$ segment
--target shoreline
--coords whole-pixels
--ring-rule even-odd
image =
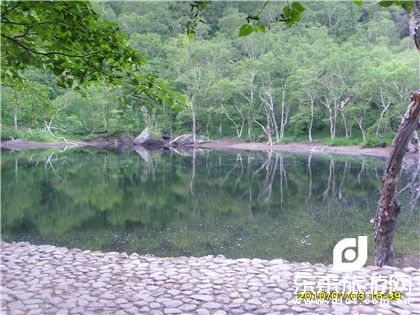
[[[309,291],[302,286],[307,276],[316,275],[313,285],[318,290],[326,285],[324,278],[332,275],[336,277],[337,291],[343,290],[349,273],[333,271],[330,265],[303,263],[293,263],[280,259],[267,260],[257,259],[227,259],[222,256],[186,257],[158,257],[112,252],[92,251],[45,245],[33,245],[29,243],[9,243],[1,241],[2,258],[2,313],[31,313],[33,309],[43,314],[152,314],[156,315],[171,314],[223,315],[232,314],[294,314],[298,313],[313,314],[392,314],[396,313],[405,314],[417,313],[420,305],[420,299],[417,294],[420,283],[420,269],[411,267],[404,268],[367,266],[349,274],[357,277],[358,290],[366,293],[366,299],[352,303],[336,303],[326,300],[322,304],[315,301],[298,303],[296,291]],[[371,300],[369,292],[372,280],[379,275],[388,280],[397,277],[411,277],[412,290],[402,289],[404,303],[375,303]]]
[[[273,144],[271,147],[269,144],[252,142],[251,143],[231,141],[226,141],[222,139],[221,140],[217,140],[199,144],[195,147],[206,149],[221,150],[219,151],[230,150],[264,151],[285,152],[303,153],[326,154],[338,154],[364,156],[373,156],[387,158],[390,152],[390,146],[382,148],[383,147],[371,148],[363,148],[360,146],[331,146],[325,145],[317,141],[312,142],[296,142],[285,144]],[[411,157],[411,153],[406,155]]]
[[[253,142],[245,143],[232,138],[225,138],[198,143],[195,146],[183,147],[183,149],[207,149],[219,151],[263,151],[286,152],[310,154],[332,154],[362,156],[371,156],[381,158],[388,158],[391,150],[391,146],[370,148],[364,148],[360,145],[354,146],[330,146],[322,144],[318,141],[308,142],[296,142],[285,144],[273,144],[271,147],[269,144]],[[120,144],[117,139],[97,139],[90,141],[77,141],[41,142],[29,141],[22,139],[1,141],[1,150],[11,150],[20,151],[30,149],[37,149],[58,148],[62,149],[71,148],[89,147],[98,148],[118,148]],[[420,159],[420,154],[415,152],[406,152],[404,159]],[[156,150],[157,146],[149,148]],[[163,146],[163,148],[168,148],[168,146]],[[148,146],[143,148],[147,150]],[[135,147],[140,147],[142,146],[132,146]]]
[[[48,142],[44,142],[30,141],[22,139],[16,139],[14,140],[10,140],[2,141],[0,146],[2,150],[11,150],[20,151],[30,149],[64,148],[92,147],[98,148],[117,147],[115,141],[106,139],[98,139],[90,141],[64,141]]]

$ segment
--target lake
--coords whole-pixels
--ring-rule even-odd
[[[372,257],[373,245],[372,230],[369,222],[376,212],[385,161],[374,157],[358,157],[338,155],[312,155],[271,152],[218,152],[214,151],[174,152],[119,151],[88,149],[65,150],[31,150],[20,152],[2,152],[1,170],[2,174],[1,206],[2,210],[2,239],[6,241],[27,241],[34,244],[50,244],[72,248],[145,254],[160,256],[188,256],[223,255],[229,258],[259,258],[266,259],[281,258],[297,262],[332,263],[332,251],[335,243],[343,238],[369,235],[369,252]],[[399,186],[400,193],[398,198],[402,205],[396,231],[396,250],[399,266],[412,265],[420,253],[419,203],[416,199],[419,188],[417,165],[404,166]]]

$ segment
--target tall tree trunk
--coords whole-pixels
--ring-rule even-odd
[[[208,113],[207,120],[206,128],[207,140],[209,140],[209,126],[211,122],[211,117],[210,113]]]
[[[361,131],[364,143],[365,141],[366,143],[366,135],[365,131],[363,127],[363,124],[362,119],[359,119],[358,118],[357,123]]]
[[[410,35],[412,38],[418,50],[420,51],[420,1],[415,1],[415,5],[414,9],[412,13],[410,13],[409,20],[409,25]]]
[[[337,107],[338,106],[334,105],[334,115],[333,119],[332,134],[332,140],[334,141],[336,137],[336,130],[337,114]]]
[[[251,118],[253,119],[249,118],[248,119],[248,139],[250,140],[255,138],[254,136],[253,125],[254,120],[253,122],[254,117]]]
[[[333,114],[331,109],[329,109],[329,113],[330,129],[330,136],[332,141],[336,140],[335,139],[335,122]]]
[[[310,98],[310,108],[311,112],[309,125],[308,130],[309,141],[311,142],[313,141],[312,136],[313,121],[314,117],[314,101],[312,95],[311,95],[308,93],[307,93]]]
[[[275,134],[276,142],[275,140],[276,143],[280,141],[279,130],[275,113],[274,108],[274,104],[271,89],[266,90],[264,93],[268,99],[269,100],[265,99],[260,93],[260,98],[264,106],[267,113],[267,126],[269,125],[273,127],[269,130],[273,129]]]
[[[195,109],[194,102],[195,96],[192,96],[191,100],[191,104],[192,122],[192,128],[193,142],[195,145],[196,141],[196,120]]]
[[[268,111],[266,116],[267,122],[267,134],[270,147],[271,146],[273,145],[272,137],[272,133],[270,114]]]
[[[17,131],[17,107],[15,106],[13,111],[13,115],[14,127],[15,131]]]
[[[349,137],[349,129],[348,127],[346,118],[343,112],[341,112],[342,117],[344,125],[345,131],[345,136],[347,140]]]
[[[378,266],[388,265],[392,265],[395,256],[393,242],[397,216],[400,210],[400,206],[395,198],[395,194],[402,163],[404,155],[407,149],[408,142],[415,130],[420,127],[419,119],[420,111],[420,89],[412,93],[412,100],[393,141],[389,162],[385,171],[382,184],[380,201],[376,216],[373,220],[373,224],[375,244],[375,251],[374,264]]]
[[[285,127],[287,123],[288,118],[288,114],[289,110],[287,109],[285,112],[285,94],[287,86],[287,82],[285,81],[283,85],[282,93],[281,110],[280,132],[280,141],[281,143],[284,136],[285,131]]]

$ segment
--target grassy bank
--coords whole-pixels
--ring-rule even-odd
[[[15,139],[24,139],[29,141],[42,142],[51,142],[62,141],[65,139],[68,141],[87,141],[102,137],[116,137],[116,134],[94,134],[78,135],[60,132],[54,132],[53,135],[43,129],[21,128],[17,130],[8,126],[3,126],[1,130],[1,136],[2,140]],[[378,136],[372,135],[368,135],[365,142],[359,133],[354,133],[352,136],[347,138],[341,135],[336,137],[333,142],[328,134],[318,134],[313,136],[313,140],[329,146],[350,146],[361,145],[364,147],[379,147],[391,144],[394,136],[391,133]],[[299,142],[304,142],[308,141],[308,137],[306,135],[298,136],[288,136],[286,135],[281,142],[285,144]],[[267,142],[267,138],[261,137],[261,138],[249,141],[250,142]],[[233,136],[230,137],[239,141],[248,141],[247,138],[242,138],[238,139]],[[219,135],[214,135],[210,140],[217,140],[221,138]],[[132,138],[134,136],[127,136],[128,138]]]
[[[24,139],[29,141],[42,142],[50,142],[63,141],[64,139],[68,141],[88,141],[99,137],[94,134],[82,135],[76,135],[68,133],[59,132],[55,132],[52,134],[43,129],[21,128],[17,130],[10,128],[6,127],[2,127],[1,132],[1,140],[20,139]]]
[[[389,145],[392,143],[394,135],[392,133],[382,134],[377,137],[374,135],[366,135],[366,141],[364,141],[362,136],[359,132],[354,132],[351,136],[347,138],[343,135],[338,135],[333,141],[328,133],[324,133],[314,134],[312,137],[313,141],[317,141],[325,145],[332,146],[351,146],[360,145],[364,147],[381,147]],[[305,142],[309,141],[308,136],[306,135],[293,136],[285,135],[283,139],[282,138],[282,143],[286,144],[298,142]],[[257,142],[267,142],[267,139],[265,137],[261,137]]]
[[[325,145],[332,146],[348,146],[361,145],[364,147],[381,147],[386,146],[391,144],[393,139],[393,134],[386,134],[377,137],[373,135],[367,136],[365,142],[361,136],[357,135],[352,136],[347,138],[344,136],[339,136],[332,140],[329,135],[325,135],[315,136],[313,138],[314,141],[318,141]],[[297,142],[308,141],[308,137],[304,136],[294,137],[284,136],[282,143],[290,143]]]

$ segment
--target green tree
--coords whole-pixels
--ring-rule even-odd
[[[29,83],[23,82],[15,82],[14,86],[5,85],[2,90],[2,123],[8,125],[13,125],[15,130],[20,126],[35,128],[48,124],[49,119],[56,114],[57,108],[53,102],[48,97],[50,91],[49,87],[41,83],[33,82]]]
[[[9,81],[23,78],[22,70],[32,67],[41,69],[48,68],[59,78],[58,84],[67,87],[76,87],[103,80],[112,84],[129,83],[139,95],[146,94],[158,99],[163,99],[172,104],[173,96],[165,85],[159,82],[156,75],[144,70],[145,60],[141,54],[130,47],[127,42],[127,36],[119,30],[118,24],[104,19],[95,12],[89,2],[53,2],[21,1],[17,2],[3,1],[1,5],[2,47],[2,81]]]

